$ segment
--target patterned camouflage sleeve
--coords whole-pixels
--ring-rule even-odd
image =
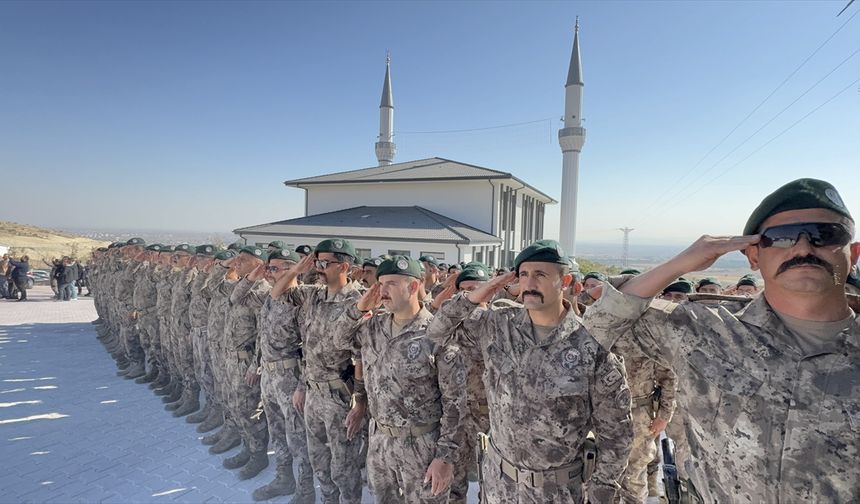
[[[298,285],[287,289],[282,295],[282,297],[285,301],[297,306],[302,306],[313,293],[321,288],[314,284]]]
[[[339,316],[329,328],[330,332],[333,337],[333,343],[336,348],[340,350],[349,350],[356,354],[360,352],[359,343],[362,340],[362,333],[371,329],[371,319],[365,316],[365,314],[358,310],[356,306],[357,300],[353,299],[348,299],[343,302],[346,306]]]
[[[217,291],[224,295],[229,295],[230,291],[227,287],[228,283],[226,278],[226,274],[230,269],[220,264],[216,264],[213,268],[211,275],[213,280],[210,286],[211,293]]]
[[[458,325],[465,323],[467,330],[471,327],[479,327],[488,318],[491,311],[483,309],[479,310],[480,306],[472,303],[465,295],[461,293],[445,303],[438,311],[427,328],[426,334],[434,343],[442,345],[449,343],[456,337],[455,343],[469,348],[476,347],[478,343],[477,332],[471,330],[455,331]]]
[[[626,379],[626,373],[623,364],[614,354],[601,350],[596,361],[595,376],[590,391],[592,406],[592,423],[594,427],[598,455],[596,467],[589,485],[589,502],[615,502],[615,497],[620,488],[620,482],[626,467],[633,440],[633,430],[631,414],[631,395]]]
[[[252,281],[246,277],[239,280],[232,292],[230,299],[230,304],[241,304],[250,308],[261,309],[264,300],[267,294],[263,286],[264,282],[262,280]]]
[[[438,382],[441,394],[442,408],[442,415],[440,419],[440,436],[437,442],[435,457],[449,464],[455,464],[460,454],[460,448],[465,441],[465,422],[467,411],[467,406],[465,390],[467,370],[464,354],[458,346],[454,345],[437,346],[437,353],[435,360],[437,364]]]
[[[672,369],[659,363],[655,363],[655,380],[657,385],[661,387],[661,392],[659,408],[656,415],[667,422],[670,422],[674,413],[676,406],[675,398],[677,387],[677,377]]]

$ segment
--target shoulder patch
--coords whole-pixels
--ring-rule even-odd
[[[609,388],[616,384],[623,379],[622,374],[617,369],[613,368],[609,373],[601,377],[600,380],[601,383],[604,387]]]

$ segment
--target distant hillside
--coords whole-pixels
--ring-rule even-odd
[[[105,246],[110,242],[90,239],[65,232],[47,229],[29,225],[4,221],[0,221],[0,246],[10,247],[10,253],[16,256],[25,254],[29,256],[32,267],[37,268],[44,267],[42,259],[48,260],[66,255],[72,256],[85,261],[94,248]]]

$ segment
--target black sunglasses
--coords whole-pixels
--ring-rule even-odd
[[[813,247],[836,246],[843,246],[849,244],[852,238],[851,232],[842,224],[834,223],[798,223],[769,227],[760,233],[761,237],[758,246],[762,248],[774,247],[788,249],[796,245],[803,234]]]
[[[316,260],[315,259],[314,264],[316,268],[322,270],[326,269],[329,265],[334,264],[341,264],[342,262],[343,261],[323,260]]]

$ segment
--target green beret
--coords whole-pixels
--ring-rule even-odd
[[[753,275],[748,274],[741,277],[737,282],[736,286],[741,286],[745,285],[747,286],[758,287],[758,283],[756,279]]]
[[[668,286],[663,290],[663,294],[673,292],[677,292],[689,294],[695,291],[691,282],[682,277],[677,280]]]
[[[602,282],[607,280],[607,278],[605,274],[598,272],[594,271],[588,273],[584,276],[583,281],[590,279],[595,279]]]
[[[196,247],[196,254],[207,256],[213,256],[217,253],[217,249],[214,245],[210,245],[200,245]]]
[[[379,267],[384,260],[387,260],[382,257],[377,257],[373,258],[365,258],[362,262],[362,267],[366,266],[375,267]]]
[[[260,248],[252,245],[249,245],[242,248],[238,253],[245,253],[250,255],[258,259],[265,261],[267,260],[268,256],[267,252]]]
[[[449,265],[447,269],[450,273],[450,270],[454,269],[460,271],[463,269],[461,265],[456,263]]]
[[[280,240],[276,240],[269,242],[270,243],[266,246],[269,248],[274,248],[283,249],[287,248],[285,242],[284,242]]]
[[[833,186],[825,181],[809,178],[802,178],[789,183],[781,187],[765,198],[753,212],[749,218],[743,231],[744,236],[758,233],[763,222],[771,216],[785,211],[805,209],[827,209],[853,220],[841,197]]]
[[[113,242],[107,247],[110,248],[120,248],[126,245],[126,243],[124,242]]]
[[[347,255],[355,259],[356,255],[353,245],[347,240],[339,238],[332,238],[321,241],[316,247],[314,252],[317,256],[321,253],[338,253]]]
[[[215,256],[215,259],[220,260],[226,260],[234,257],[237,255],[235,251],[236,250],[231,250],[227,249],[229,250],[223,250],[216,252]]]
[[[148,246],[146,246],[145,250],[158,252],[162,251],[163,247],[162,245],[158,244],[152,244]]]
[[[560,264],[567,266],[571,265],[560,244],[554,240],[545,239],[536,241],[521,251],[516,257],[514,261],[514,269],[518,272],[520,265],[525,262],[546,262]]]
[[[486,281],[490,279],[489,271],[483,264],[477,263],[469,263],[457,277],[455,284],[456,288],[459,289],[461,283],[465,281]]]
[[[227,249],[237,251],[241,250],[244,245],[242,242],[237,241],[228,245]]]
[[[274,259],[284,260],[293,262],[298,263],[302,258],[295,252],[291,250],[287,249],[276,249],[268,254],[268,260],[270,261]]]
[[[633,268],[629,268],[621,271],[620,274],[625,275],[636,275],[641,274],[641,271],[637,269]]]
[[[193,249],[191,245],[187,244],[179,244],[174,247],[174,251],[177,252],[185,252],[191,254]]]
[[[134,238],[129,239],[126,243],[127,245],[138,246],[143,246],[147,243],[141,238],[134,237],[136,238]]]
[[[294,250],[298,253],[304,255],[309,255],[313,253],[315,248],[309,245],[300,245]]]
[[[384,261],[377,267],[376,276],[377,279],[385,275],[403,275],[421,279],[420,264],[410,257],[401,255],[395,255]],[[317,250],[319,251],[319,246]]]
[[[174,246],[168,245],[163,245],[161,251],[159,252],[165,253],[163,252],[171,253],[175,251]]]
[[[434,266],[439,267],[439,262],[434,256],[430,255],[424,255],[419,258],[420,262],[424,263],[428,263]]]
[[[705,286],[710,285],[716,285],[722,287],[721,283],[717,279],[713,277],[707,277],[700,280],[699,281],[696,286],[696,290],[698,290]]]

